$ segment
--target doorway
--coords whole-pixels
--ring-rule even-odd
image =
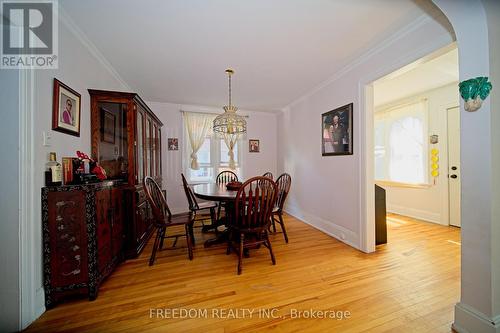
[[[445,226],[460,226],[460,122],[458,85],[458,49],[452,44],[391,73],[373,82],[373,151],[365,153],[373,155],[373,176],[375,184],[386,190],[386,206],[390,223],[395,214],[418,221],[439,224]]]

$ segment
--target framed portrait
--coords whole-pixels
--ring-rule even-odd
[[[54,78],[53,98],[52,125],[53,130],[80,137],[81,102],[81,95],[66,85]]]
[[[343,155],[353,155],[353,103],[348,104],[328,112],[322,114],[321,124],[322,138],[322,156]]]
[[[103,108],[101,108],[101,118],[102,116],[101,123],[101,141],[113,144],[115,143],[116,117],[115,114],[112,113]]]
[[[168,138],[168,150],[171,151],[177,151],[179,149],[178,146],[178,138]]]
[[[249,142],[249,152],[254,153],[259,153],[260,151],[260,141],[257,139],[250,139]]]

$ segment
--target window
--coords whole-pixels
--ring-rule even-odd
[[[197,153],[198,158],[199,170],[194,170],[188,167],[186,173],[188,180],[202,182],[211,180],[213,177],[213,170],[211,162],[211,141],[210,137],[207,137],[200,148]],[[187,152],[186,156],[188,157],[187,166],[190,166],[190,161],[191,149],[189,144],[189,140],[183,142],[187,142]]]
[[[425,100],[375,112],[374,148],[375,162],[375,179],[379,180],[415,184],[424,184],[428,183],[427,164],[428,164],[427,127],[427,102]]]
[[[229,150],[223,140],[212,133],[211,128],[207,134],[203,143],[197,153],[199,169],[195,170],[191,169],[191,153],[192,151],[186,129],[184,132],[183,149],[185,158],[183,162],[184,166],[185,174],[189,182],[213,182],[220,171],[229,170]],[[236,170],[231,170],[241,177],[242,172],[241,162],[241,156],[239,147],[241,143],[238,141],[233,149],[234,155],[234,159],[236,163]]]

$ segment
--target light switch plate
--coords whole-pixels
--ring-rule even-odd
[[[42,133],[43,137],[43,146],[44,146],[48,147],[51,146],[51,141],[52,137],[51,134],[45,131]]]

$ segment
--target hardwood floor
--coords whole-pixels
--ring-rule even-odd
[[[121,264],[103,285],[96,300],[92,302],[82,299],[61,304],[48,311],[28,328],[27,332],[58,332],[67,331],[90,332],[255,332],[259,331],[294,332],[450,332],[454,304],[459,300],[460,240],[459,229],[421,222],[391,214],[388,221],[388,244],[379,246],[376,253],[364,254],[287,215],[285,221],[291,243],[285,244],[282,234],[273,235],[271,239],[277,262],[276,266],[272,265],[267,249],[251,250],[251,257],[244,259],[242,276],[236,274],[237,259],[234,253],[226,257],[224,247],[203,248],[201,240],[214,235],[196,234],[197,240],[193,261],[188,261],[186,248],[160,251],[154,266],[148,267],[151,242],[140,257]],[[311,314],[311,310],[336,311],[322,314],[329,316],[349,313],[349,318],[336,319],[291,318],[300,310],[302,315]],[[167,313],[168,309],[187,311],[194,318],[179,318],[183,313]],[[268,309],[268,319],[260,309]],[[231,314],[245,317],[230,318]]]

